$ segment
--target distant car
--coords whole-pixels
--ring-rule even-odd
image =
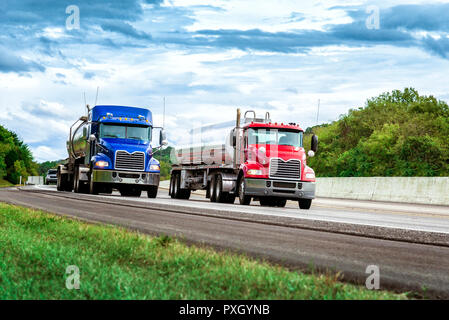
[[[55,169],[51,169],[49,170],[48,170],[45,181],[45,184],[48,185],[51,183],[57,184],[57,170]]]

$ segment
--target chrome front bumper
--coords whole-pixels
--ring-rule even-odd
[[[119,184],[127,184],[155,186],[159,186],[160,177],[160,173],[137,172],[110,170],[93,170],[93,178],[94,182],[102,183]]]
[[[255,196],[271,196],[295,200],[300,199],[315,199],[315,190],[316,186],[315,182],[294,181],[290,181],[270,179],[256,179],[246,178],[245,193],[246,195]]]

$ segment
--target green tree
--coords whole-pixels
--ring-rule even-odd
[[[432,96],[420,96],[414,88],[407,88],[402,91],[396,90],[389,93],[384,93],[368,100],[363,108],[352,109],[338,120],[328,124],[306,129],[306,137],[313,132],[319,136],[319,149],[315,158],[310,158],[308,164],[315,169],[317,176],[447,176],[449,172],[449,107],[444,101],[440,101]]]
[[[37,175],[37,165],[33,160],[32,154],[27,145],[22,142],[14,132],[8,130],[2,126],[0,126],[0,179],[6,178],[9,182],[17,184],[19,181],[21,175],[24,179],[31,175]]]
[[[165,180],[170,179],[170,175],[171,167],[172,164],[170,159],[170,155],[172,151],[173,147],[168,147],[163,150],[158,151],[154,156],[160,163],[161,167],[160,178],[161,180]]]

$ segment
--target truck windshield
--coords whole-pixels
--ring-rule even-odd
[[[281,145],[297,147],[302,147],[303,141],[303,132],[294,130],[278,129],[270,129],[260,128],[256,129],[251,127],[248,131],[248,143],[251,144]]]
[[[101,124],[100,129],[100,138],[110,138],[127,139],[142,140],[147,142],[151,140],[151,127],[135,126],[117,125],[105,124]]]

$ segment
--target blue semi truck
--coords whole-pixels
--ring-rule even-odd
[[[113,189],[117,189],[122,196],[130,196],[139,197],[142,191],[146,191],[149,198],[156,198],[160,179],[160,164],[153,156],[155,152],[167,145],[165,134],[162,128],[159,132],[159,145],[153,149],[151,144],[154,127],[151,110],[124,106],[98,105],[91,109],[87,105],[88,115],[80,117],[71,127],[67,145],[68,157],[64,164],[59,165],[57,171],[57,191],[73,191],[77,193],[88,193],[92,194],[105,193],[112,193]]]

